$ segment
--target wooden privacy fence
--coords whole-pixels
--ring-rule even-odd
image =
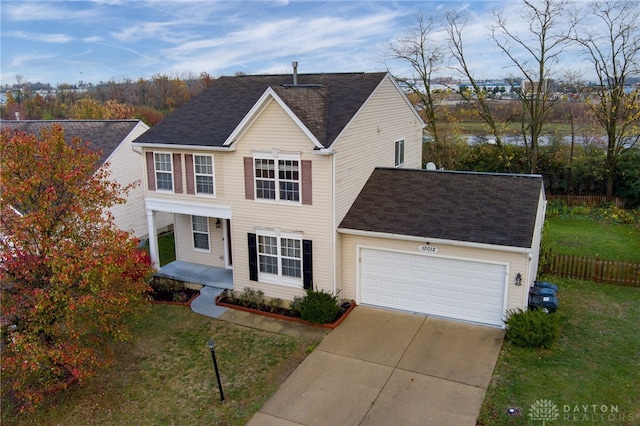
[[[597,207],[607,205],[606,196],[602,195],[555,195],[547,194],[546,197],[547,201],[561,201],[570,206],[580,206],[578,205],[593,207]],[[610,203],[619,208],[625,208],[625,200],[618,197],[613,197]]]
[[[597,258],[591,258],[569,255],[565,255],[549,253],[544,272],[562,277],[588,280],[600,283],[604,283],[636,287],[640,287],[640,263],[612,261],[608,261]]]

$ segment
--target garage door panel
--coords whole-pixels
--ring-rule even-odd
[[[362,303],[385,307],[429,314],[495,325],[502,325],[504,290],[506,266],[480,262],[404,253],[373,249],[362,249],[360,282]]]

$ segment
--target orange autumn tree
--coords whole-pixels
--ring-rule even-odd
[[[131,317],[142,312],[147,288],[146,279],[152,271],[148,256],[137,249],[138,241],[130,234],[116,228],[107,209],[117,203],[122,203],[129,187],[124,187],[109,179],[108,168],[99,166],[100,155],[78,138],[66,142],[61,125],[46,129],[38,136],[4,129],[0,134],[0,198],[2,205],[0,225],[0,299],[2,310],[0,315],[2,355],[2,394],[23,408],[29,408],[41,400],[43,390],[55,388],[74,379],[82,380],[111,361],[110,342],[130,338],[128,327]]]

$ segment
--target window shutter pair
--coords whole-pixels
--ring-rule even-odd
[[[309,160],[301,160],[301,201],[303,205],[312,205],[312,162]],[[244,157],[244,172],[245,194],[245,198],[251,200],[255,199],[254,188],[254,161],[252,157]]]
[[[182,176],[181,154],[177,153],[172,154],[173,182],[173,188],[175,193],[183,193]],[[148,188],[151,192],[156,190],[155,161],[154,152],[146,152],[146,162],[147,170]]]
[[[313,283],[312,247],[312,240],[303,240],[302,243],[303,285],[303,289],[312,289]],[[257,238],[256,234],[250,232],[248,235],[249,263],[249,277],[251,281],[258,281],[258,261]]]

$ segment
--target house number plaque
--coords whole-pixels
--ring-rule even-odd
[[[427,245],[421,245],[417,247],[420,252],[428,253],[432,253],[434,254],[439,252],[439,248],[435,246]]]

